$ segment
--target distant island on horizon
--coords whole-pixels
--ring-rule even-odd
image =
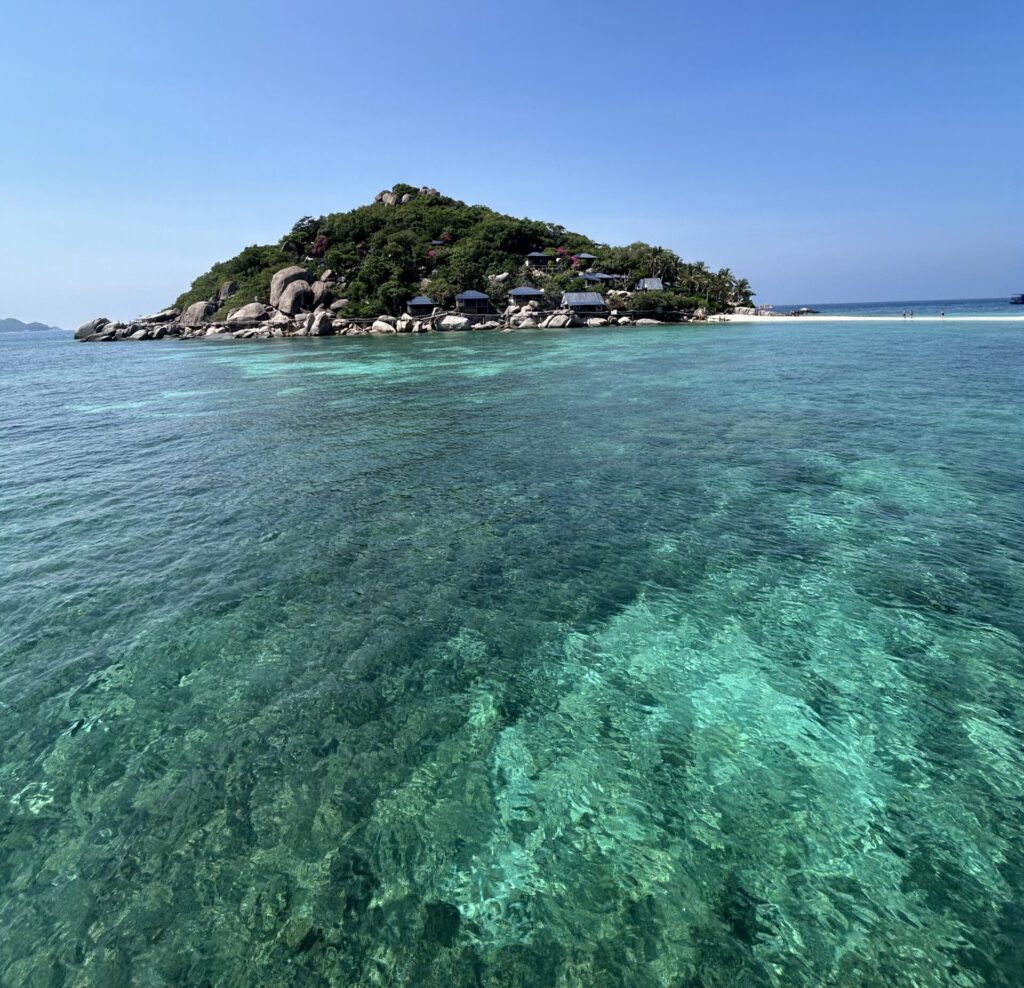
[[[13,318],[0,318],[0,333],[35,331],[52,331],[67,332],[60,327],[48,325],[38,322],[34,322],[26,323]]]

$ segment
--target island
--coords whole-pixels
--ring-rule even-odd
[[[749,283],[726,268],[714,271],[701,261],[685,261],[671,250],[640,242],[612,247],[554,224],[514,217],[441,195],[435,188],[399,184],[377,194],[372,203],[346,212],[301,218],[276,245],[251,245],[229,260],[214,264],[166,309],[126,323],[100,316],[77,328],[75,339],[92,342],[209,338],[260,339],[496,329],[546,329],[680,323],[750,309],[753,292]]]
[[[0,333],[51,332],[65,332],[59,327],[53,326],[37,322],[26,323],[13,318],[0,318]]]

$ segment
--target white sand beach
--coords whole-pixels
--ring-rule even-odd
[[[922,315],[904,319],[901,315],[830,315],[824,314],[795,316],[787,315],[753,315],[723,314],[710,317],[708,322],[751,323],[840,322],[883,322],[902,321],[915,323],[932,322],[985,322],[1024,323],[1024,311],[1020,316],[1004,315],[971,315],[967,316],[953,315],[944,316]]]

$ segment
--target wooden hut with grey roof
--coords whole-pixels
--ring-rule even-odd
[[[406,310],[410,315],[417,316],[428,316],[432,314],[436,304],[434,300],[425,295],[419,295],[407,301]]]
[[[536,269],[547,269],[556,259],[553,255],[538,251],[534,251],[526,255],[526,263],[528,267]]]
[[[562,295],[561,303],[563,308],[567,308],[576,314],[588,314],[607,315],[607,309],[603,298],[598,292],[567,292]]]
[[[546,297],[545,292],[537,288],[529,286],[520,286],[509,291],[508,295],[510,299],[518,304],[523,304],[532,301],[543,302]]]
[[[457,295],[455,300],[457,311],[465,315],[483,315],[495,313],[490,297],[484,293],[474,290],[467,290]]]

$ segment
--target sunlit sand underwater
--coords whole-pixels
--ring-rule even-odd
[[[59,341],[4,340],[0,507],[0,985],[809,986],[1020,986],[1024,958],[1024,317],[1019,322],[736,325],[345,340],[85,346]]]

